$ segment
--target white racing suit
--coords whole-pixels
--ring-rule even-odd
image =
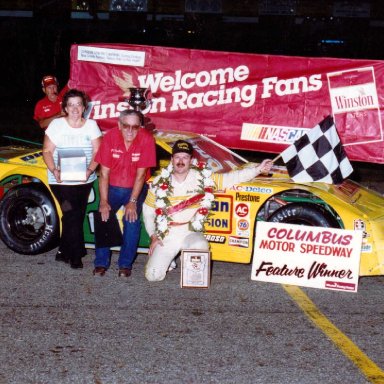
[[[191,230],[189,225],[191,220],[196,213],[200,206],[199,202],[189,206],[181,211],[176,212],[171,215],[171,219],[173,224],[169,226],[169,231],[162,241],[164,246],[157,245],[152,254],[149,258],[145,267],[145,277],[150,281],[160,281],[164,279],[168,270],[170,264],[182,249],[209,250],[209,245],[202,232],[196,232]],[[171,205],[173,206],[198,194],[200,180],[201,176],[198,171],[191,169],[183,183],[179,183],[171,177],[171,184],[173,188],[173,192],[170,198]],[[251,180],[259,174],[259,169],[252,163],[250,167],[222,174],[212,174],[211,178],[214,180],[217,190],[223,190],[235,184]],[[149,236],[155,235],[155,219],[156,217],[155,196],[151,188],[144,203],[143,208],[144,223]]]

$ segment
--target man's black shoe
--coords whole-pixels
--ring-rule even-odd
[[[82,264],[81,260],[79,261],[70,261],[70,267],[74,269],[82,269],[83,267],[83,262]]]
[[[69,258],[64,255],[61,251],[58,251],[56,255],[55,260],[60,262],[69,263]]]

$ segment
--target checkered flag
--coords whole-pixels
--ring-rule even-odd
[[[325,119],[280,154],[286,165],[289,174],[292,179],[297,182],[322,182],[330,184],[339,184],[354,171],[347,157],[339,138],[332,116],[325,117]]]

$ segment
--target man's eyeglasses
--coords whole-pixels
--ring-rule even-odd
[[[128,131],[132,130],[136,131],[136,130],[140,129],[140,125],[132,125],[128,124],[120,123],[121,128],[124,130],[130,130]]]

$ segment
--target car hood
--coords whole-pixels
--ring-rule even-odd
[[[14,146],[9,146],[5,147],[0,147],[0,163],[7,163],[23,165],[28,164],[33,164],[39,166],[45,166],[42,157],[42,150],[40,149],[31,148]]]
[[[371,218],[377,219],[382,217],[384,220],[384,197],[380,194],[361,185],[351,180],[347,179],[341,184],[338,185],[312,182],[313,183],[301,183],[295,182],[287,176],[274,174],[273,177],[263,178],[256,178],[251,183],[254,187],[255,186],[273,189],[274,188],[291,190],[294,189],[299,189],[307,191],[319,197],[328,202],[332,199],[338,200],[343,202],[358,210]],[[245,183],[249,185],[250,183]]]

